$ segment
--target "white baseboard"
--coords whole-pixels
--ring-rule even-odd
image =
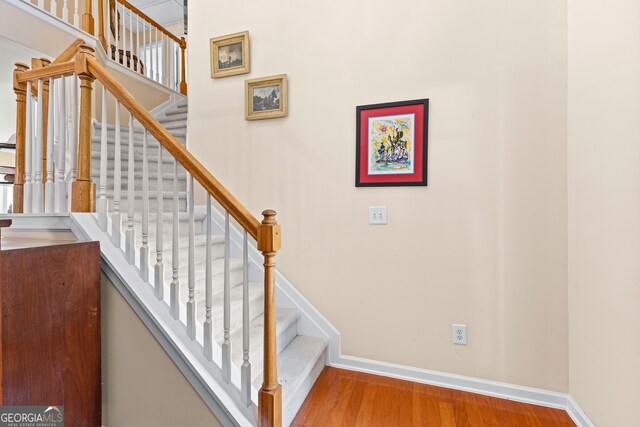
[[[595,427],[573,398],[567,394],[546,390],[448,373],[428,370],[366,359],[349,356],[341,355],[328,364],[333,367],[361,372],[421,383],[515,401],[553,408],[565,410],[578,427]]]
[[[566,410],[568,414],[577,426],[582,427],[596,427],[595,423],[593,423],[582,409],[574,399],[569,394],[567,397],[567,405]]]

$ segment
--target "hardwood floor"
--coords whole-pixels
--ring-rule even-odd
[[[291,425],[296,427],[339,426],[395,427],[414,426],[454,427],[467,426],[514,426],[519,427],[576,426],[565,411],[532,405],[470,393],[357,372],[327,367],[321,374]]]

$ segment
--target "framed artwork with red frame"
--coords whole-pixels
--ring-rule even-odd
[[[377,186],[427,186],[428,105],[429,99],[416,100],[359,106],[356,109],[356,187]]]

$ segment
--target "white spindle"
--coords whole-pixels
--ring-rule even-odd
[[[140,18],[136,13],[136,44],[135,48],[136,54],[138,61],[135,67],[135,71],[139,73],[140,73],[141,67],[141,60],[139,48],[140,44]],[[133,51],[132,54],[133,56]]]
[[[128,153],[127,188],[127,229],[125,233],[125,250],[126,258],[131,266],[135,264],[135,235],[134,224],[135,202],[135,193],[134,188],[135,184],[134,167],[134,140],[133,115],[129,114],[129,138]]]
[[[79,15],[78,11],[79,3],[81,0],[74,0],[74,9],[73,24],[75,27],[79,27]]]
[[[43,213],[43,185],[42,181],[43,177],[42,160],[43,162],[42,155],[44,140],[43,142],[43,104],[44,100],[43,87],[43,81],[38,79],[37,121],[36,132],[36,146],[33,154],[33,158],[35,166],[34,169],[35,173],[34,182],[32,189],[33,195],[33,213]]]
[[[123,3],[122,8],[122,27],[121,31],[122,41],[122,50],[123,52],[122,63],[126,68],[127,66],[127,58],[126,54],[127,50],[127,39],[126,16],[126,12],[127,10]]]
[[[44,10],[45,8],[45,4],[44,0],[38,0],[38,7]]]
[[[113,243],[117,248],[121,248],[121,229],[122,225],[121,210],[121,139],[120,116],[120,103],[116,98],[115,109],[115,139],[114,162],[114,190],[113,203],[112,226],[112,239]]]
[[[142,187],[143,192],[142,225],[142,244],[140,250],[140,274],[145,283],[147,283],[149,279],[149,264],[148,227],[149,205],[148,158],[147,160],[148,152],[147,130],[144,128],[143,141],[143,154],[142,152],[143,161],[142,170],[143,168]]]
[[[160,43],[158,40],[158,31],[157,27],[153,27],[155,28],[155,46],[156,56],[155,77],[154,81],[160,82],[159,72],[160,66]]]
[[[212,360],[213,333],[212,312],[213,293],[212,284],[212,268],[211,264],[212,260],[211,236],[212,232],[212,219],[211,215],[212,211],[211,206],[211,195],[207,194],[206,215],[206,237],[205,260],[205,321],[203,327],[203,347],[205,356],[208,360]]]
[[[50,13],[55,16],[57,16],[57,4],[56,0],[50,0]]]
[[[78,134],[79,130],[77,124],[79,111],[78,107],[79,103],[78,96],[78,79],[75,75],[70,77],[69,94],[69,110],[68,135],[70,155],[70,163],[67,184],[67,194],[72,194],[72,184],[76,177],[78,138]],[[68,199],[68,209],[71,210],[71,196]]]
[[[179,208],[178,185],[178,162],[176,158],[174,158],[173,198],[173,216],[172,261],[172,280],[170,288],[170,305],[171,313],[174,319],[179,319],[179,279],[178,275],[179,269]]]
[[[49,80],[49,100],[47,125],[46,158],[46,171],[45,194],[45,213],[53,213],[55,209],[54,202],[54,167],[53,163],[54,153],[54,133],[55,127],[54,118],[55,104],[55,88],[54,81],[51,77]]]
[[[56,110],[55,114],[56,118],[55,130],[56,154],[55,167],[56,171],[55,182],[56,189],[55,194],[56,212],[62,213],[67,211],[67,198],[65,176],[66,136],[65,120],[66,116],[65,87],[65,82],[64,78],[60,78],[55,81],[57,85],[55,94],[56,106]]]
[[[99,196],[97,202],[98,223],[101,229],[106,232],[108,227],[108,201],[106,193],[107,189],[107,165],[108,159],[107,155],[108,139],[108,131],[107,127],[108,123],[107,114],[107,93],[106,88],[102,85],[102,101],[100,151],[100,166],[99,189]]]
[[[68,4],[68,0],[63,0],[62,15],[62,17],[61,17],[64,22],[69,22],[69,15]]]
[[[132,11],[128,11],[129,13],[129,55],[130,60],[129,63],[129,68],[134,69],[133,52],[133,18],[132,14],[133,15]]]
[[[241,367],[241,397],[244,404],[248,406],[251,402],[251,364],[249,360],[250,340],[249,341],[250,323],[249,300],[248,265],[248,233],[244,229],[243,244],[243,324],[242,328],[243,334],[243,363]]]
[[[144,66],[143,71],[144,69],[144,76],[148,76],[149,65],[147,62],[146,57],[146,53],[148,50],[148,48],[146,44],[146,21],[143,20],[142,24],[143,28],[142,35],[143,39],[142,48],[143,46],[142,52],[142,56],[141,58],[139,54],[139,60],[141,64],[142,62]]]
[[[223,322],[224,338],[223,342],[221,346],[222,352],[222,377],[228,384],[230,381],[231,366],[231,361],[230,357],[231,353],[230,332],[230,221],[229,212],[225,210],[225,242],[224,275],[224,307],[223,312],[224,318]]]
[[[189,199],[189,233],[188,264],[188,291],[187,314],[187,334],[191,339],[195,339],[195,256],[195,236],[194,213],[194,183],[192,175],[188,173],[188,179],[189,191],[188,195]]]
[[[118,7],[118,3],[116,0],[115,5],[115,11],[114,9],[115,17],[115,38],[114,43],[115,47],[114,60],[119,63],[120,62],[119,53],[119,48],[120,30],[119,26],[120,22],[118,18],[118,14],[119,10]]]
[[[156,212],[156,263],[154,267],[155,285],[155,292],[158,299],[163,300],[164,296],[164,269],[162,257],[163,247],[163,195],[162,154],[163,150],[161,144],[158,145],[157,174],[157,186],[156,199],[157,203]]]
[[[32,213],[32,176],[31,172],[32,168],[32,162],[31,158],[33,149],[32,140],[32,105],[31,82],[26,82],[26,107],[25,130],[25,179],[23,189],[23,213]],[[4,208],[3,211],[7,211]]]

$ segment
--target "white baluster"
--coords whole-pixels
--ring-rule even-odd
[[[155,285],[155,292],[158,299],[162,301],[164,297],[164,269],[162,257],[163,247],[163,194],[162,155],[163,149],[160,143],[158,147],[157,174],[157,188],[156,199],[157,203],[156,212],[156,263],[154,267]]]
[[[160,43],[158,40],[158,30],[156,26],[155,28],[155,42],[156,40],[155,46],[156,56],[155,77],[155,81],[160,82],[159,72],[160,66]]]
[[[44,101],[43,88],[43,81],[38,79],[38,95],[37,116],[36,139],[36,146],[33,154],[35,177],[34,183],[32,188],[33,194],[33,213],[43,213],[43,185],[42,181],[43,177],[42,163],[43,135],[43,105]]]
[[[134,68],[133,53],[133,18],[132,14],[133,15],[132,11],[129,11],[129,49],[130,55],[129,68],[132,69]]]
[[[172,280],[170,290],[170,303],[171,313],[174,319],[179,319],[179,279],[178,275],[179,269],[179,208],[178,185],[178,169],[179,165],[177,159],[174,157],[173,202],[173,228],[172,251]]]
[[[78,98],[78,79],[75,75],[70,77],[69,94],[69,114],[68,135],[70,155],[70,168],[67,179],[67,194],[72,194],[72,184],[76,177],[77,159],[78,137],[79,128],[78,127],[78,116],[79,112],[78,107],[79,103]],[[71,196],[68,199],[68,209],[71,210]]]
[[[113,203],[112,226],[112,242],[117,248],[121,248],[121,229],[122,225],[121,210],[121,139],[120,116],[120,103],[116,98],[115,111],[115,140],[114,163],[114,190]]]
[[[55,183],[56,189],[55,194],[56,212],[60,213],[67,212],[67,197],[65,177],[65,167],[66,147],[67,141],[65,123],[66,113],[65,90],[65,82],[64,78],[60,78],[54,83],[57,83],[55,96],[56,104],[56,123],[55,128],[56,150],[56,162],[55,166],[56,170]]]
[[[68,0],[63,0],[62,15],[62,17],[61,17],[64,22],[69,22],[69,15],[68,4]]]
[[[127,194],[127,208],[128,206],[127,229],[125,235],[125,250],[126,258],[131,266],[135,264],[135,232],[134,228],[135,198],[135,193],[134,188],[135,184],[134,167],[134,140],[133,117],[130,113],[129,116],[129,135],[128,158]]]
[[[248,265],[248,235],[246,230],[244,230],[243,243],[243,328],[243,363],[241,367],[241,397],[244,404],[248,406],[251,402],[251,364],[249,360],[250,340],[249,341],[250,323],[249,300]]]
[[[143,191],[142,228],[142,244],[140,250],[140,274],[145,283],[147,283],[149,279],[149,254],[148,237],[149,196],[148,156],[148,151],[147,130],[144,128],[143,141],[143,167],[142,187]]]
[[[120,62],[119,55],[119,49],[120,41],[119,43],[120,35],[120,30],[119,26],[120,22],[118,18],[118,14],[119,10],[118,6],[118,2],[116,0],[115,5],[115,11],[114,9],[115,17],[115,38],[114,43],[115,47],[114,60],[119,63]]]
[[[138,61],[135,67],[135,71],[140,74],[141,66],[141,60],[139,48],[140,44],[140,18],[136,13],[136,44],[135,48],[136,54]],[[133,51],[132,54],[133,56]]]
[[[38,7],[41,9],[45,10],[45,4],[44,0],[38,0]]]
[[[54,121],[55,101],[55,88],[54,81],[51,77],[49,80],[49,100],[47,128],[46,157],[46,169],[45,196],[45,213],[53,213],[55,209],[54,202],[54,169],[53,161],[54,155],[54,137],[55,125]]]
[[[32,168],[32,154],[33,148],[32,139],[32,105],[31,82],[26,82],[26,107],[25,130],[25,179],[23,189],[23,213],[32,213],[32,176],[31,172]]]
[[[122,63],[126,68],[127,66],[127,55],[126,57],[127,49],[127,39],[126,16],[126,12],[127,10],[123,4],[122,7],[122,28],[121,32],[122,40],[122,48],[123,52]]]
[[[228,383],[230,382],[231,362],[230,356],[231,354],[230,331],[230,221],[229,212],[225,210],[225,247],[224,270],[224,312],[224,322],[223,326],[224,332],[224,339],[221,346],[222,352],[222,378]]]
[[[139,60],[144,63],[144,75],[147,76],[149,75],[149,63],[147,63],[146,57],[146,53],[148,50],[148,48],[146,44],[146,22],[144,21],[142,22],[143,28],[142,34],[143,40],[142,46],[143,48],[142,53],[142,57],[139,57]]]
[[[205,357],[209,360],[212,360],[213,333],[212,312],[213,293],[212,284],[212,268],[211,264],[212,260],[211,235],[212,231],[212,219],[211,215],[212,211],[211,206],[211,195],[207,194],[206,215],[206,238],[205,261],[205,321],[203,327],[203,348]]]
[[[194,183],[192,175],[188,173],[188,181],[189,191],[188,195],[189,199],[189,233],[188,264],[188,291],[187,314],[187,334],[191,339],[195,339],[195,271],[195,247],[194,243],[195,237],[194,212]]]
[[[107,191],[107,180],[108,178],[107,171],[108,153],[107,155],[108,139],[107,101],[107,93],[106,88],[102,85],[102,102],[100,150],[100,168],[99,191],[99,196],[97,202],[98,223],[101,229],[106,232],[108,227],[108,201],[106,193]]]
[[[80,0],[74,0],[74,10],[73,23],[74,27],[79,27],[79,18],[78,7]]]
[[[57,16],[57,4],[56,0],[50,0],[50,13],[55,16]]]

